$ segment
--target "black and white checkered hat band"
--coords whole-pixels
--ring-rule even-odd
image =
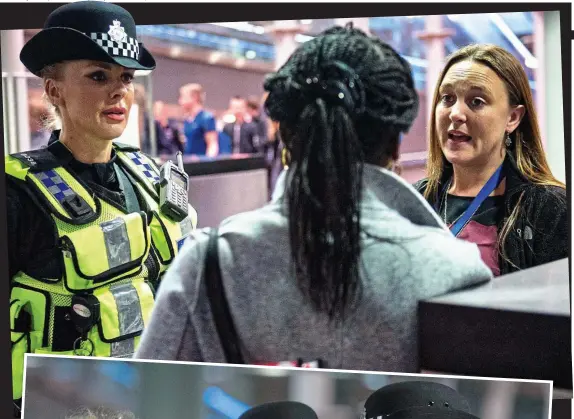
[[[113,41],[108,33],[90,33],[89,36],[93,40],[109,54],[115,56],[130,58],[137,60],[139,60],[139,45],[137,40],[128,36],[125,42],[119,42]]]

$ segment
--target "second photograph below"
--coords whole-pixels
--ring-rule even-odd
[[[192,364],[87,358],[28,355],[24,395],[24,419],[295,419],[549,419],[553,383],[546,381],[508,380],[431,375],[410,375],[281,367],[232,366],[223,364]]]

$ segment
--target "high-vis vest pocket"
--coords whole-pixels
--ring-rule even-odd
[[[18,309],[19,306],[26,308],[30,315],[29,330],[35,334],[34,340],[31,344],[31,349],[33,350],[38,347],[48,345],[48,335],[50,316],[50,308],[51,302],[49,293],[42,290],[37,289],[21,284],[15,284],[12,289],[11,294],[11,302],[18,301],[11,305],[11,316],[14,309],[14,314],[20,315],[21,308]]]
[[[138,275],[142,269],[143,262],[150,252],[150,234],[145,213],[139,212],[123,216],[67,234],[61,238],[65,271],[65,280],[66,288],[72,292],[95,289],[113,281],[117,281],[132,276]]]
[[[151,287],[143,280],[139,280],[128,283],[115,284],[95,291],[94,295],[100,303],[100,317],[98,323],[88,332],[88,338],[92,341],[94,348],[93,355],[99,357],[131,357],[135,352],[141,335],[149,320],[154,303],[154,296]]]
[[[19,300],[13,300],[10,304],[10,320],[11,342],[12,373],[13,381],[13,399],[16,400],[22,397],[24,362],[25,353],[29,352],[30,344],[30,332],[31,324],[30,313],[23,309],[25,305]]]
[[[13,400],[22,399],[25,354],[30,352],[35,348],[41,346],[42,341],[43,331],[33,331],[31,306],[29,301],[18,299],[13,299],[10,303],[10,321],[11,343],[11,355],[13,387]]]
[[[180,245],[186,239],[193,229],[192,221],[190,217],[185,218],[182,222],[175,222],[160,216],[158,211],[154,211],[154,214],[150,226],[153,243],[159,254],[160,261],[165,269],[169,266],[179,251]]]

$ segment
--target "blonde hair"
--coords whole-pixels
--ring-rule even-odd
[[[555,178],[552,174],[545,155],[532,94],[526,74],[521,64],[512,54],[500,47],[488,44],[474,44],[465,47],[455,52],[447,58],[447,62],[439,77],[434,93],[428,134],[429,142],[429,152],[426,169],[428,178],[428,182],[424,195],[428,199],[437,196],[440,180],[447,162],[443,154],[438,136],[435,117],[436,108],[440,97],[440,87],[447,72],[456,63],[467,60],[476,62],[485,65],[495,72],[505,84],[511,106],[523,105],[525,109],[525,115],[516,130],[510,134],[512,141],[518,169],[527,180],[536,185],[551,186],[565,188],[564,184]],[[499,251],[505,260],[511,263],[506,256],[503,244],[517,219],[524,196],[523,192],[510,216],[502,228],[498,244]]]
[[[74,412],[66,416],[66,419],[137,419],[135,415],[131,412],[126,410],[121,410],[105,407],[100,407],[93,409],[85,408],[81,408]]]
[[[195,83],[190,83],[185,85],[184,85],[180,88],[180,92],[185,92],[188,94],[196,94],[200,103],[204,105],[206,95],[203,89],[202,85]]]

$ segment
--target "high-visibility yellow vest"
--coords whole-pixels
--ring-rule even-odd
[[[127,214],[113,204],[97,197],[69,171],[59,165],[57,159],[46,149],[11,155],[5,158],[6,173],[13,178],[26,183],[38,202],[51,216],[58,236],[64,274],[62,278],[33,278],[20,271],[12,280],[10,311],[14,400],[21,399],[24,357],[24,353],[72,355],[91,355],[100,357],[131,357],[136,349],[143,330],[148,322],[154,302],[154,290],[160,277],[167,270],[187,236],[196,227],[197,215],[194,209],[189,205],[189,216],[179,223],[163,215],[159,209],[159,196],[154,183],[159,179],[159,170],[153,161],[135,148],[115,143],[114,147],[120,164],[134,181],[144,211]],[[74,314],[89,317],[92,313],[77,305],[72,308],[72,301],[79,296],[91,298],[99,308],[99,320],[86,332],[88,340],[78,339],[79,334],[74,325]],[[156,278],[151,278],[145,263],[151,256],[159,266],[159,273]]]

